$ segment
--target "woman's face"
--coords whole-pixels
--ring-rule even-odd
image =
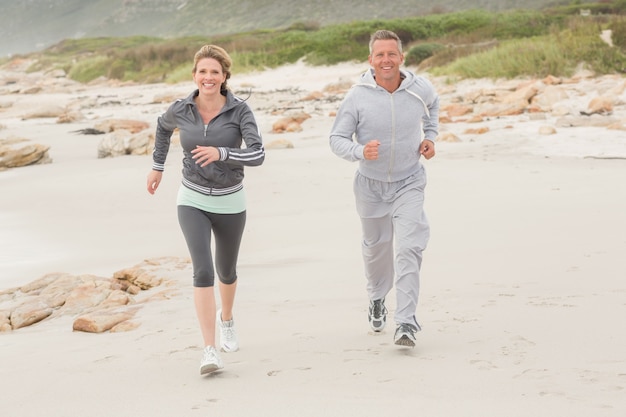
[[[221,86],[226,80],[226,76],[223,72],[221,64],[215,58],[204,58],[199,60],[196,66],[196,70],[193,76],[193,78],[201,94],[220,94]]]

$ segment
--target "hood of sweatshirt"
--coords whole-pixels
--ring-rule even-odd
[[[424,78],[416,76],[416,75],[409,71],[400,70],[401,78],[402,80],[400,86],[393,92],[396,93],[404,90],[416,98],[422,103],[426,115],[429,116],[429,109],[422,96],[422,92],[425,91],[424,88],[431,88],[430,84]],[[378,88],[383,89],[383,87],[379,86],[376,82],[374,74],[374,69],[371,68],[362,74],[360,80],[355,86],[356,87]]]
[[[356,85],[367,86],[375,88],[379,85],[376,83],[374,69],[370,68],[370,69],[362,74],[360,80]],[[411,72],[400,70],[402,80],[398,90],[405,89],[410,85],[415,82],[417,77]]]

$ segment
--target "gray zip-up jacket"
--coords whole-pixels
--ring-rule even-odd
[[[421,170],[419,146],[423,138],[434,141],[438,134],[439,98],[432,84],[426,79],[403,69],[401,72],[403,79],[398,89],[392,93],[377,85],[374,77],[373,68],[362,75],[360,82],[354,85],[346,95],[338,111],[330,136],[330,146],[333,152],[340,157],[349,161],[359,161],[359,172],[366,177],[379,181],[394,182],[405,179]],[[365,160],[363,153],[364,145],[371,140],[380,140],[378,160]]]
[[[180,132],[180,141],[184,153],[182,175],[182,183],[187,187],[206,195],[226,195],[243,189],[244,166],[257,166],[263,163],[265,155],[260,133],[253,114],[246,102],[236,97],[227,89],[226,94],[226,103],[217,116],[205,127],[203,120],[197,109],[194,99],[198,94],[197,89],[186,98],[175,101],[157,121],[152,169],[163,171],[170,144],[170,140],[174,130],[178,128]],[[193,160],[191,152],[197,145],[217,147],[220,153],[220,160],[202,167]],[[243,142],[245,142],[245,148],[241,148]]]

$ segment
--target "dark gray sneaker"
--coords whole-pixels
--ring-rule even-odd
[[[370,301],[369,311],[368,316],[369,322],[371,327],[374,332],[379,332],[383,330],[386,324],[387,310],[384,304],[384,298],[380,300],[374,300]]]
[[[415,333],[419,330],[413,325],[404,323],[400,323],[395,331],[394,340],[394,344],[401,346],[414,347],[416,340]]]

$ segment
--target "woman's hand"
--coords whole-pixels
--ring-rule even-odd
[[[147,189],[150,194],[154,194],[160,183],[162,178],[163,172],[161,171],[152,170],[148,175],[147,180]]]
[[[211,163],[219,160],[220,156],[219,150],[215,147],[209,146],[198,146],[190,152],[194,155],[191,159],[194,159],[196,164],[200,164],[201,167],[204,167]]]

